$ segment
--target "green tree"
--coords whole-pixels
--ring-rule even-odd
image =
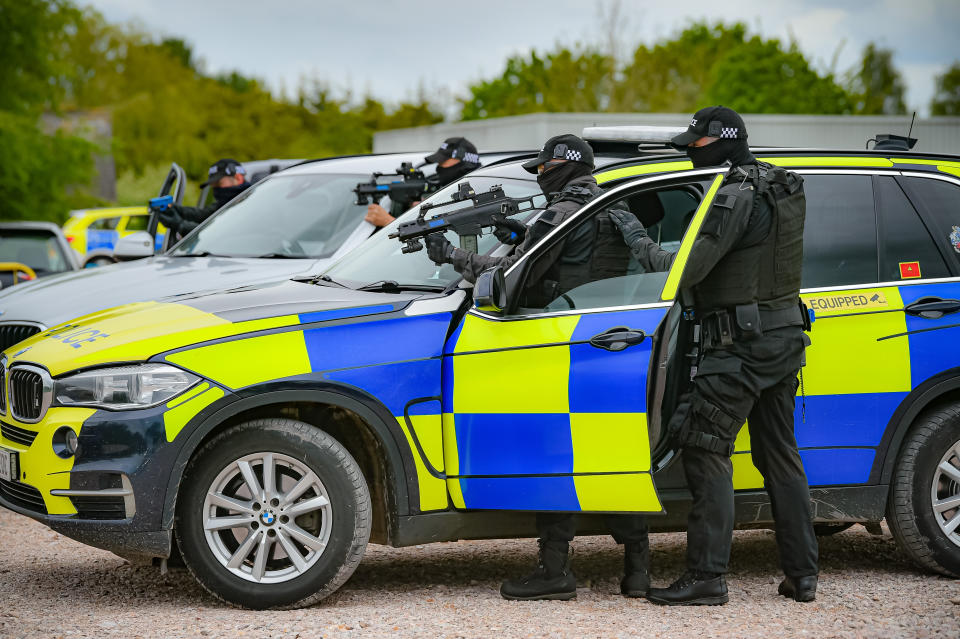
[[[905,86],[900,72],[894,67],[890,50],[879,48],[872,42],[865,47],[859,66],[848,74],[848,89],[852,103],[854,113],[869,115],[894,114],[904,114],[907,110],[904,98]]]
[[[776,39],[765,41],[755,36],[721,56],[711,69],[712,77],[698,105],[722,104],[743,113],[777,113],[840,114],[850,111],[849,97],[831,75],[821,76],[814,70],[794,43],[786,51]]]
[[[470,96],[462,101],[461,119],[468,120],[541,112],[602,111],[609,106],[611,80],[614,65],[611,57],[592,49],[575,49],[560,48],[556,51],[542,56],[535,51],[528,56],[514,56],[507,61],[505,70],[500,77],[473,85],[469,88]]]
[[[634,52],[632,59],[623,71],[622,80],[617,86],[611,111],[685,113],[694,111],[703,105],[704,93],[714,80],[714,67],[718,60],[743,46],[746,39],[746,26],[740,22],[731,25],[694,23],[672,38],[663,40],[650,47],[641,44]]]
[[[62,219],[71,204],[85,200],[78,186],[88,182],[92,172],[92,153],[95,146],[81,138],[61,132],[49,133],[43,130],[40,116],[44,111],[59,109],[66,85],[70,82],[71,67],[62,61],[67,39],[80,20],[80,14],[69,3],[56,0],[0,0],[0,88],[0,185],[0,219]]]
[[[936,92],[930,103],[931,114],[937,116],[960,116],[960,62],[954,62],[945,72],[936,78]]]

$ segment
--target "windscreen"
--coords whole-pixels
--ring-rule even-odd
[[[61,251],[55,237],[48,232],[22,230],[0,230],[0,262],[15,262],[27,265],[38,274],[67,271],[71,268],[67,260]]]
[[[429,260],[425,247],[421,251],[405,254],[401,252],[401,241],[388,237],[400,223],[415,219],[420,210],[418,205],[380,231],[360,247],[343,258],[325,273],[335,281],[351,286],[360,286],[381,280],[390,280],[402,285],[416,285],[445,287],[461,277],[450,264],[438,266]],[[448,201],[463,181],[469,182],[477,193],[487,191],[494,185],[502,185],[505,194],[510,197],[527,197],[541,193],[536,181],[495,177],[468,177],[447,186],[432,196],[429,201],[438,203]],[[489,231],[478,240],[478,250],[481,255],[489,252],[498,241]],[[455,246],[459,246],[459,238],[450,230],[445,236]],[[450,206],[439,209],[438,213],[450,212],[459,207]],[[546,201],[542,197],[534,202],[541,207]],[[469,206],[470,202],[465,202],[460,206]]]
[[[347,174],[316,174],[312,175],[276,175],[258,184],[237,197],[205,225],[178,245],[170,254],[175,255],[206,254],[239,257],[325,258],[333,255],[362,221],[366,212],[366,205],[356,205],[353,190],[359,182],[369,179],[369,175]]]

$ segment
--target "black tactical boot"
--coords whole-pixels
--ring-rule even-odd
[[[646,597],[650,584],[650,579],[648,570],[649,560],[649,547],[645,544],[624,544],[624,569],[625,575],[622,579],[620,585],[622,595],[629,597]]]
[[[779,594],[785,597],[791,598],[798,602],[810,602],[815,600],[818,577],[814,574],[813,576],[799,577],[794,578],[786,577],[780,584],[778,588]]]
[[[667,588],[651,588],[647,597],[649,601],[661,605],[719,605],[727,603],[728,595],[724,575],[715,573],[706,573],[689,570]]]
[[[568,600],[576,598],[576,579],[570,569],[567,556],[568,542],[540,540],[539,562],[537,568],[529,575],[516,579],[507,580],[501,586],[500,593],[503,598],[510,600]]]

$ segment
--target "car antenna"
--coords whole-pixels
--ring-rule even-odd
[[[874,142],[873,150],[885,150],[908,151],[914,147],[918,139],[910,137],[916,116],[916,110],[913,115],[907,136],[903,136],[892,134],[879,134],[874,138],[867,141],[866,147],[869,149],[869,142]]]

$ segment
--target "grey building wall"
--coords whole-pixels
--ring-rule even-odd
[[[373,152],[423,151],[434,150],[444,138],[455,136],[466,136],[482,151],[539,149],[543,141],[554,135],[565,133],[579,134],[586,126],[633,125],[683,126],[689,122],[690,114],[539,113],[484,120],[446,123],[429,126],[379,132],[374,135]],[[759,114],[743,116],[749,132],[749,142],[755,146],[812,147],[838,149],[864,149],[867,140],[881,133],[906,134],[910,125],[910,116],[824,116]],[[960,117],[917,119],[911,137],[919,138],[916,151],[960,154]]]

